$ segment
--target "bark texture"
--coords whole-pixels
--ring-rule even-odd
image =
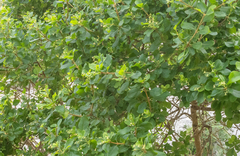
[[[196,156],[202,156],[202,152],[201,139],[200,141],[201,136],[200,129],[199,131],[198,124],[198,118],[196,109],[198,106],[197,107],[197,102],[195,101],[194,100],[191,104],[191,113],[192,121],[193,133],[195,142],[196,152]]]

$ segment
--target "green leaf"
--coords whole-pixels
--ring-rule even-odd
[[[51,41],[48,41],[45,46],[46,49],[50,47],[51,45]]]
[[[64,147],[64,151],[65,151],[72,146],[73,142],[74,142],[75,138],[70,138],[72,139],[68,139],[65,144]]]
[[[236,152],[235,152],[234,148],[231,148],[230,150],[229,148],[226,154],[226,156],[237,156]]]
[[[162,104],[160,105],[164,105],[163,106],[170,109],[171,107],[171,103],[169,102],[164,101],[160,103]]]
[[[165,156],[167,155],[163,152],[157,151],[153,151],[158,154],[155,156]]]
[[[4,62],[5,58],[1,58],[3,59],[0,59],[0,64]]]
[[[131,130],[131,128],[129,127],[125,127],[125,128],[118,131],[118,132],[120,135],[124,135],[130,132]]]
[[[60,68],[61,69],[69,69],[69,67],[73,65],[71,62],[67,62],[67,63],[62,64]]]
[[[215,11],[215,16],[218,17],[225,17],[226,15],[226,13],[222,11]]]
[[[153,128],[152,124],[149,122],[144,122],[142,123],[137,127],[142,129],[145,130],[149,130]]]
[[[149,51],[152,52],[158,49],[160,45],[160,40],[158,39],[159,40],[155,40],[151,45]]]
[[[199,90],[201,86],[197,84],[195,85],[194,85],[190,87],[190,91],[198,91]]]
[[[195,43],[191,46],[195,49],[200,50],[202,47],[202,42],[197,42]]]
[[[36,73],[36,75],[39,74],[41,72],[41,68],[37,66],[38,67],[35,67],[33,71],[35,75]]]
[[[214,5],[211,5],[208,9],[207,13],[206,14],[208,15],[214,13],[214,9],[218,6]]]
[[[102,147],[103,150],[107,153],[109,153],[110,148],[110,144],[104,144]]]
[[[203,76],[200,76],[199,80],[196,82],[199,84],[204,84],[208,79],[205,75],[201,75]]]
[[[222,61],[218,59],[218,60],[215,61],[214,68],[215,69],[218,71],[222,69],[224,64],[223,63]]]
[[[186,52],[182,52],[178,57],[178,63],[182,64],[188,56],[188,53]]]
[[[210,81],[206,83],[208,84],[205,85],[205,89],[208,91],[211,91],[213,88],[214,82]]]
[[[208,1],[212,4],[215,4],[216,2],[216,0],[210,0]]]
[[[14,99],[13,104],[15,106],[17,106],[19,104],[20,100]]]
[[[228,84],[231,84],[240,80],[240,72],[236,71],[232,71],[229,76],[228,78],[229,78]]]
[[[143,3],[139,3],[135,5],[141,8],[143,7]]]
[[[210,32],[209,34],[213,36],[215,36],[219,34],[216,32]]]
[[[220,72],[224,75],[226,76],[230,74],[232,72],[230,70],[225,68],[226,69],[221,70]]]
[[[93,120],[90,125],[92,126],[96,126],[99,122],[100,124],[100,120]]]
[[[138,71],[132,75],[131,78],[133,79],[137,79],[143,74],[139,71]]]
[[[108,0],[108,5],[113,5],[114,4],[113,0]]]
[[[191,23],[186,22],[182,22],[181,27],[184,29],[191,30],[195,30],[195,28],[193,24]]]
[[[230,34],[235,34],[236,32],[236,27],[234,25],[233,27],[229,29]]]
[[[232,118],[233,114],[233,109],[229,108],[231,107],[226,107],[228,108],[225,108],[225,113],[228,118]]]
[[[239,71],[240,69],[240,62],[238,61],[234,64],[236,64],[236,67]]]
[[[220,110],[216,110],[215,112],[216,114],[216,118],[215,116],[216,120],[216,121],[220,121],[222,117],[221,115],[221,111]]]
[[[232,127],[233,123],[232,121],[228,120],[227,123],[227,127],[230,128]]]
[[[97,70],[96,69],[97,64],[94,63],[90,63],[92,64],[89,64],[89,68],[93,70]]]
[[[162,92],[162,90],[160,88],[156,87],[150,90],[150,95],[154,97],[160,96]]]
[[[61,106],[56,106],[56,111],[60,113],[60,114],[64,114],[65,110],[64,106],[63,105]]]
[[[107,12],[110,17],[114,18],[118,18],[117,14],[116,14],[115,10],[109,9],[107,9]]]
[[[75,92],[79,95],[80,95],[84,94],[84,89],[79,89]]]
[[[211,32],[208,26],[204,26],[201,30],[200,28],[199,34],[205,35]]]
[[[123,153],[127,151],[129,148],[130,147],[124,146],[118,146],[119,148],[119,153]]]
[[[146,35],[145,36],[142,40],[143,43],[145,44],[150,42],[150,36]]]
[[[205,99],[204,94],[203,92],[202,92],[198,94],[197,100],[198,104],[202,104],[203,103]]]
[[[206,12],[207,7],[206,4],[202,2],[198,2],[197,4],[197,8],[199,8],[202,12]]]
[[[162,72],[162,74],[161,74],[163,78],[167,78],[171,75],[170,74],[171,71],[167,69],[163,69]]]
[[[114,145],[116,146],[110,147],[109,153],[107,153],[107,156],[117,156],[117,155],[119,152],[118,153],[119,149],[117,146],[118,145]]]
[[[111,65],[112,60],[112,56],[108,54],[107,54],[106,58],[103,63],[104,67],[107,67]]]
[[[211,14],[206,14],[206,15],[203,20],[203,22],[211,22],[214,18],[214,13],[213,10]]]
[[[172,40],[176,43],[176,45],[171,47],[176,48],[182,43],[182,42],[178,37]]]
[[[129,83],[129,81],[125,81],[127,82],[123,83],[121,87],[120,88],[119,90],[118,88],[118,93],[121,94],[127,89],[128,89]]]
[[[140,87],[137,85],[136,85],[132,87],[131,88],[127,93],[127,98],[132,99],[132,98],[136,98],[137,95],[140,94]]]
[[[211,5],[208,9],[206,15],[203,20],[203,22],[209,22],[213,20],[214,18],[214,10],[216,7],[216,5]]]
[[[124,64],[121,68],[118,73],[120,75],[124,75],[124,74],[127,69],[126,65]]]
[[[149,37],[150,37],[151,33],[155,30],[151,29],[149,29],[143,33],[145,34],[145,35]]]
[[[202,46],[204,49],[208,49],[212,47],[214,45],[214,41],[207,41],[203,42]]]
[[[79,121],[78,128],[81,130],[86,130],[84,131],[88,130],[89,125],[89,121],[87,117],[88,116],[84,116],[80,118],[80,123]]]
[[[234,47],[234,42],[224,42],[227,47]]]
[[[123,0],[126,4],[130,5],[132,0]]]
[[[228,89],[229,93],[238,98],[240,98],[240,91],[230,88]]]
[[[120,38],[118,36],[112,46],[113,48],[117,47],[117,46],[119,43]]]
[[[222,92],[223,91],[219,89],[216,89],[212,90],[211,96],[213,96],[220,95]]]
[[[140,114],[142,114],[144,111],[145,108],[146,110],[147,104],[148,103],[144,102],[142,103],[138,106],[138,108],[137,112]]]

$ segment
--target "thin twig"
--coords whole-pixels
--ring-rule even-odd
[[[187,45],[184,49],[184,52],[188,46],[189,47],[190,44],[192,39],[194,38],[198,31],[203,22],[203,20],[206,14],[203,14],[202,18],[196,30],[195,31],[194,35],[192,36]]]
[[[78,115],[70,113],[69,112],[70,115],[78,117],[82,117],[82,115]]]
[[[75,61],[72,59],[72,61],[78,70],[80,70]]]
[[[114,6],[119,22],[120,20],[119,13],[117,9],[115,1],[114,2]]]
[[[101,74],[110,75],[114,75],[116,73],[114,72],[101,72]],[[130,74],[132,72],[126,72],[124,73]]]
[[[168,136],[169,133],[167,133],[163,139],[160,145],[159,144],[159,149],[161,147]]]
[[[149,14],[143,9],[145,8],[141,8],[145,13],[149,18]]]
[[[66,0],[67,6],[67,10],[66,23],[68,25],[67,21],[69,14],[69,9],[68,0]]]
[[[51,42],[53,42],[46,37],[48,36],[45,36],[37,27],[36,29],[47,41]]]
[[[38,61],[36,61],[38,65],[41,69],[42,71],[43,69]],[[46,76],[43,70],[42,72],[43,74],[46,79]]]
[[[213,9],[215,10],[226,4],[227,3],[222,3],[222,4],[215,8]],[[227,1],[229,0],[225,0]]]
[[[121,143],[109,141],[108,143],[119,145],[124,145],[124,143]]]
[[[201,11],[188,4],[181,0],[178,0],[181,2],[186,5],[186,6],[191,8],[201,13],[203,13]]]
[[[149,97],[145,88],[144,87],[144,91],[146,95],[148,101],[150,112],[152,111],[151,105]]]

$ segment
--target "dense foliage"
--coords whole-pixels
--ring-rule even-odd
[[[53,155],[89,155],[116,156],[145,155],[149,156],[180,155],[188,153],[192,140],[196,144],[191,154],[202,155],[205,145],[212,145],[201,138],[203,128],[211,134],[210,120],[200,118],[198,112],[215,111],[214,120],[222,123],[229,128],[239,123],[240,119],[240,63],[239,36],[240,2],[235,0],[118,0],[8,0],[0,10],[0,89],[2,94],[0,108],[0,150],[2,155],[13,154],[22,155],[45,155],[49,153]],[[176,139],[174,130],[169,126],[175,122],[167,120],[172,108],[178,106],[178,110],[191,107],[191,117],[193,124],[193,135],[182,131]],[[227,155],[235,155],[240,150],[237,136],[232,136],[226,144],[228,150]],[[167,99],[170,95],[178,99],[177,104]],[[162,133],[165,128],[169,129],[167,134]]]

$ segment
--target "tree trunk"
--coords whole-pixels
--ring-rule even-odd
[[[194,100],[191,104],[191,113],[192,121],[193,133],[195,142],[196,152],[196,156],[202,156],[202,152],[201,139],[200,141],[201,134],[198,128],[198,121],[197,112],[195,108],[196,108],[197,104],[196,100],[195,102]]]

